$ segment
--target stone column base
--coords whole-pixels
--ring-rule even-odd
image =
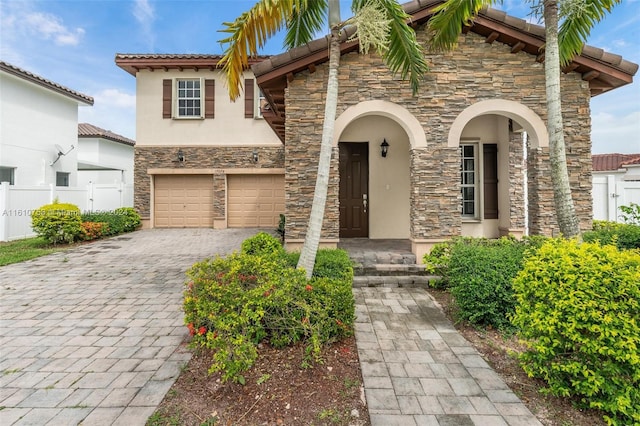
[[[434,239],[411,239],[412,251],[416,258],[416,264],[423,264],[423,259],[424,255],[430,252],[434,245],[448,240],[450,238],[438,238]]]
[[[304,243],[304,239],[285,239],[285,249],[290,252],[301,251]],[[321,239],[319,244],[319,248],[324,249],[333,249],[337,248],[338,243],[340,239]]]
[[[522,228],[499,228],[499,234],[502,238],[502,236],[507,236],[511,235],[515,237],[517,239],[521,239],[523,238],[525,234],[525,230]]]

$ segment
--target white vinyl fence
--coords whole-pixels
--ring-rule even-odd
[[[593,175],[593,219],[621,222],[619,206],[627,206],[631,203],[640,204],[640,181],[625,181],[617,180],[615,175]]]
[[[56,187],[52,185],[48,186],[15,186],[3,181],[0,185],[0,241],[7,241],[30,237],[35,235],[31,228],[31,215],[33,210],[50,203],[57,197],[60,203],[69,203],[77,205],[82,212],[95,211],[111,211],[121,207],[133,207],[133,185],[115,184],[89,184],[85,187]]]

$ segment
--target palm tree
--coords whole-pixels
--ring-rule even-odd
[[[621,0],[529,0],[532,4],[534,14],[540,15],[541,9],[545,27],[545,80],[547,111],[547,129],[549,134],[551,171],[557,220],[561,233],[566,237],[580,236],[579,222],[572,199],[566,160],[561,102],[560,81],[560,67],[567,64],[580,53],[592,27],[604,17]],[[482,8],[494,4],[497,0],[448,0],[433,10],[435,14],[429,22],[429,27],[432,32],[430,43],[433,50],[449,50],[455,47],[463,25],[469,25]],[[564,19],[559,27],[559,17]]]
[[[370,45],[375,46],[393,73],[399,73],[403,79],[408,78],[415,95],[423,75],[428,69],[422,50],[416,40],[415,32],[406,24],[410,18],[396,0],[352,0],[353,18],[341,21],[339,0],[259,0],[254,6],[231,23],[225,23],[226,28],[222,31],[230,35],[220,42],[228,44],[221,62],[226,73],[230,98],[235,101],[240,95],[243,70],[247,68],[249,57],[256,56],[266,40],[282,29],[286,27],[285,48],[290,49],[311,41],[316,33],[322,30],[327,16],[329,29],[329,70],[323,127],[315,191],[305,239],[297,267],[305,270],[307,278],[311,277],[319,244],[326,202],[332,149],[332,138],[336,114],[338,93],[338,73],[340,58],[340,33],[347,25],[356,25],[361,51],[366,51]]]

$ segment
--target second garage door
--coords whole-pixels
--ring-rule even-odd
[[[156,175],[154,181],[154,227],[213,227],[213,179],[211,175]]]
[[[279,215],[284,212],[284,175],[228,175],[228,227],[277,227],[279,222]]]

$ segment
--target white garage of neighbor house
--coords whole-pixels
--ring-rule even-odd
[[[640,153],[628,154],[611,153],[592,155],[593,171],[592,181],[593,185],[593,219],[621,222],[620,212],[620,206],[628,206],[632,203],[640,204]]]

